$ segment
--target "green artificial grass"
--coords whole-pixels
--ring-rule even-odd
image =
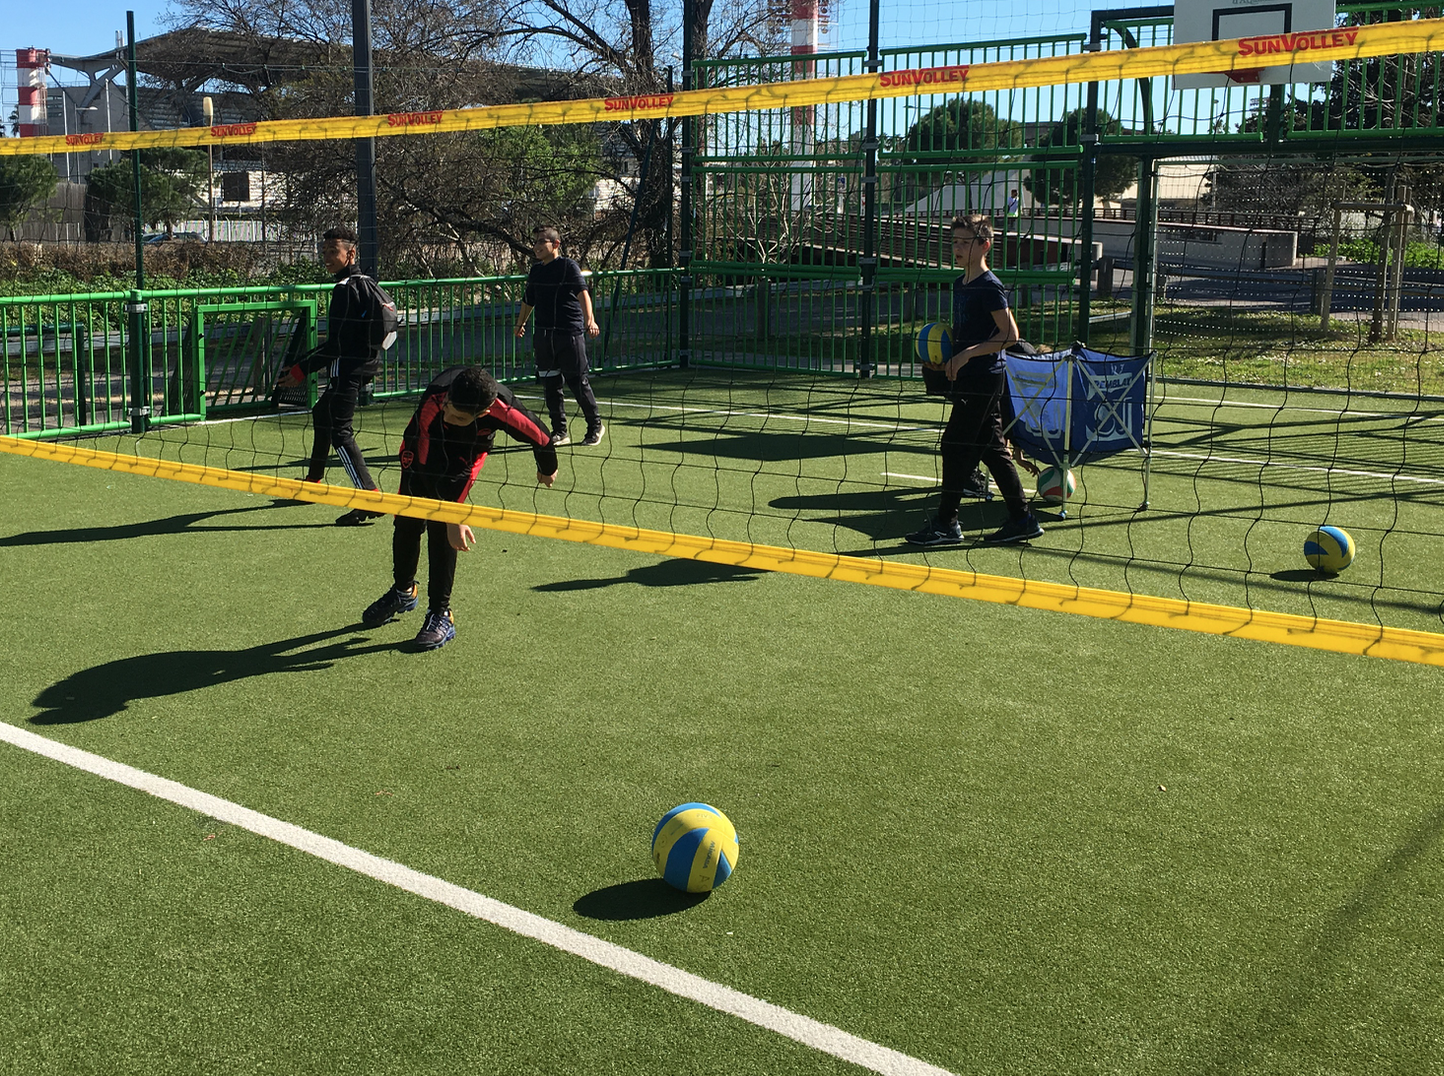
[[[436,654],[405,651],[419,618],[364,631],[357,615],[388,583],[390,526],[337,530],[326,506],[286,507],[228,492],[0,455],[9,508],[0,527],[0,562],[25,599],[8,613],[2,720],[215,794],[594,934],[957,1072],[1430,1073],[1444,1045],[1444,928],[1439,927],[1441,730],[1432,668],[489,533],[461,563],[455,595],[458,639]],[[826,1073],[858,1070],[779,1037],[184,810],[0,744],[1,952],[0,1072],[503,1071]],[[668,900],[652,878],[647,841],[664,810],[695,798],[727,810],[743,837],[736,876],[705,901]],[[546,504],[556,495],[479,486],[475,500]],[[519,480],[531,457],[506,453],[482,473]],[[1046,552],[1012,550],[1013,563],[1035,573]],[[592,456],[603,478],[621,468]]]

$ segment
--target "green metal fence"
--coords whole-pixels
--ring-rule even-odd
[[[1058,159],[1022,162],[1024,141],[1039,125],[1082,106],[1082,86],[864,101],[716,116],[699,125],[693,163],[696,213],[692,222],[694,302],[689,352],[697,363],[810,369],[822,372],[919,376],[913,340],[922,323],[951,320],[949,288],[956,275],[947,221],[956,214],[980,213],[993,218],[997,232],[990,264],[1012,291],[1021,331],[1028,340],[1069,341],[1076,335],[1074,292],[1079,264],[1076,184],[1059,182],[1078,168],[1077,145],[1054,151]],[[1038,58],[1082,51],[1086,35],[1070,34],[1028,39],[881,50],[877,65],[892,70]],[[866,52],[820,54],[802,61],[790,56],[699,63],[700,85],[720,86],[861,73],[869,66]],[[1010,207],[1010,199],[1034,175],[1051,175],[1053,189],[1066,192],[1047,202]]]
[[[3,433],[21,437],[63,436],[191,421],[271,407],[275,378],[324,337],[330,284],[275,288],[163,290],[0,298],[0,337],[3,341]],[[512,332],[526,281],[524,276],[387,282],[402,321],[396,344],[383,355],[383,368],[373,387],[377,399],[418,393],[441,369],[461,363],[484,365],[505,381],[534,376],[530,337],[518,341]],[[675,359],[676,292],[671,271],[595,273],[590,283],[602,335],[589,344],[591,364],[599,372],[668,364]],[[283,403],[309,406],[324,381],[324,372]],[[139,311],[139,333],[135,331],[132,311]]]
[[[1154,292],[1160,286],[1158,224],[1166,220],[1202,227],[1297,233],[1301,254],[1315,248],[1332,215],[1321,211],[1304,217],[1288,199],[1289,175],[1252,169],[1258,162],[1323,171],[1355,161],[1378,172],[1381,153],[1412,154],[1434,189],[1444,144],[1444,56],[1426,53],[1335,63],[1330,81],[1270,86],[1228,84],[1209,89],[1178,89],[1171,78],[1153,78],[986,92],[921,93],[911,97],[706,117],[693,125],[690,238],[695,330],[683,345],[697,362],[914,376],[913,335],[925,321],[948,318],[946,288],[954,275],[945,222],[956,213],[988,214],[1001,234],[989,260],[1012,294],[1023,337],[1043,345],[1087,340],[1096,320],[1112,328],[1122,316],[1131,323],[1123,349],[1152,348]],[[976,64],[1172,44],[1171,6],[1097,10],[1090,32],[869,51],[711,61],[696,64],[698,86],[761,84],[812,77]],[[1102,250],[1094,218],[1095,197],[1110,199],[1131,230],[1121,251],[1114,221],[1107,260],[1133,275],[1129,307],[1092,308],[1091,278]],[[1158,163],[1172,158],[1214,162],[1188,211],[1158,202]],[[1422,9],[1368,2],[1337,5],[1350,25],[1415,18]],[[1227,183],[1256,185],[1251,205],[1217,196]],[[1136,203],[1124,214],[1117,197],[1136,180]]]

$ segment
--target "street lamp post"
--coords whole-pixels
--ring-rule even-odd
[[[68,127],[68,111],[72,111],[76,114],[77,126],[77,134],[80,133],[81,123],[80,112],[98,112],[98,106],[89,106],[69,105],[69,95],[62,91],[60,100],[62,121],[62,134],[67,137],[70,133]],[[64,153],[65,165],[64,178],[67,183],[72,179],[71,153]]]
[[[208,241],[214,244],[216,218],[215,207],[213,145],[208,144],[207,148],[208,160],[208,200],[209,220]],[[214,124],[214,115],[213,102],[211,96],[204,96],[203,101],[203,112],[207,128]]]

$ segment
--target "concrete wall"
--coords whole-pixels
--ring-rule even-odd
[[[1250,270],[1293,267],[1297,257],[1298,234],[1293,232],[1204,225],[1159,223],[1156,238],[1159,264],[1209,268]],[[1104,256],[1131,261],[1134,254],[1135,221],[1100,218],[1094,225],[1094,238],[1102,243]]]

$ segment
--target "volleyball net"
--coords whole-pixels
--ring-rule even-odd
[[[466,196],[513,202],[514,233],[482,262],[495,271],[571,198],[566,251],[587,263],[600,334],[588,347],[608,434],[598,447],[564,446],[558,487],[538,490],[530,451],[500,442],[466,508],[396,500],[399,442],[418,392],[444,367],[469,362],[492,368],[546,421],[528,338],[512,334],[525,280],[519,271],[384,281],[398,301],[403,327],[357,420],[357,437],[384,496],[349,490],[333,462],[331,487],[300,489],[322,377],[277,400],[274,378],[325,333],[326,283],[3,299],[6,451],[206,482],[259,495],[383,509],[733,563],[805,564],[810,575],[888,576],[889,585],[983,587],[996,599],[1055,607],[1089,594],[1096,614],[1173,601],[1150,622],[1176,621],[1179,609],[1231,608],[1251,615],[1212,622],[1233,633],[1281,614],[1283,636],[1325,621],[1365,625],[1355,650],[1379,652],[1384,634],[1439,632],[1444,590],[1432,568],[1444,527],[1438,470],[1444,389],[1432,339],[1441,245],[1436,220],[1435,80],[1444,22],[1418,19],[1342,27],[1335,32],[1172,45],[1162,17],[1127,24],[1133,47],[1089,51],[1078,35],[880,53],[820,54],[699,63],[695,90],[110,134],[101,148],[121,150],[318,142],[371,136],[483,154],[497,186]],[[925,394],[914,342],[922,324],[951,320],[949,218],[981,212],[996,228],[992,264],[1007,287],[1025,339],[1046,353],[1082,342],[1103,353],[1154,355],[1147,444],[1079,468],[1071,501],[1035,504],[1047,534],[1028,546],[913,551],[902,542],[933,510],[945,401]],[[1348,529],[1360,551],[1347,573],[1326,578],[1303,563],[1302,541],[1323,523]],[[1330,86],[1253,84],[1262,48],[1272,63],[1331,63],[1338,73]],[[668,178],[651,242],[686,256],[642,269],[649,215],[641,198],[659,174]],[[1000,500],[964,501],[963,531],[979,538],[1001,522]],[[92,151],[59,138],[0,140],[0,154]],[[627,145],[633,167],[599,196],[597,161]],[[1366,125],[1381,87],[1412,93],[1409,107]],[[1175,90],[1174,75],[1234,72],[1224,89]],[[691,136],[676,153],[663,121],[692,117]],[[1407,645],[1435,654],[1423,633]]]

